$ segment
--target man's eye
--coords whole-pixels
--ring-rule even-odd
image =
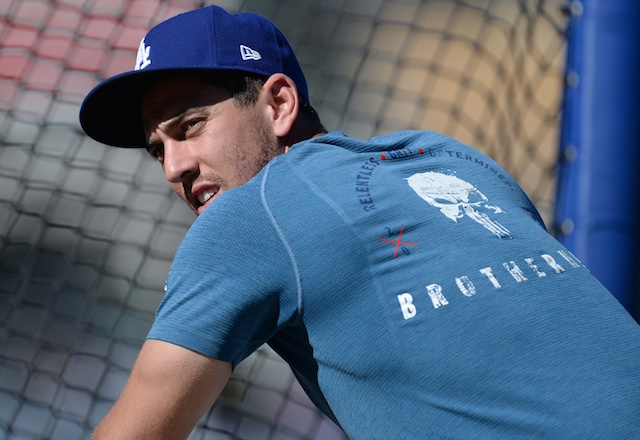
[[[195,128],[202,122],[202,119],[195,119],[188,121],[185,126],[185,133],[186,133]]]
[[[154,158],[159,161],[162,162],[162,161],[164,150],[163,146],[159,145],[148,146],[147,149],[148,153]]]

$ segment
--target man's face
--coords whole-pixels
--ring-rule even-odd
[[[269,122],[269,113],[263,92],[255,105],[240,108],[227,92],[195,74],[182,74],[158,81],[144,94],[141,109],[145,133],[149,145],[148,150],[161,164],[166,177],[173,189],[198,215],[223,192],[248,182],[274,157],[283,152]]]

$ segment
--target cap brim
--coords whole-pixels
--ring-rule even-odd
[[[102,82],[87,95],[80,109],[80,124],[84,131],[92,138],[97,141],[111,146],[129,148],[146,148],[146,142],[140,110],[141,100],[148,88],[157,80],[170,75],[186,71],[184,69],[168,70],[130,71],[115,76]]]

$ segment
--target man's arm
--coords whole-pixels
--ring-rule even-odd
[[[148,340],[144,343],[121,396],[96,430],[92,439],[124,440],[129,439],[186,439],[199,420],[208,410],[217,398],[231,375],[231,364],[210,358],[173,344],[156,340]]]

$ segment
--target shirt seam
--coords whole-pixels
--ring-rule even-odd
[[[266,195],[266,184],[269,174],[271,166],[276,161],[271,161],[265,166],[260,187],[260,196],[263,207],[270,221],[285,249],[289,257],[294,274],[298,299],[297,309],[300,316],[303,314],[303,306],[302,285],[298,265],[295,256],[289,243],[269,206]]]

